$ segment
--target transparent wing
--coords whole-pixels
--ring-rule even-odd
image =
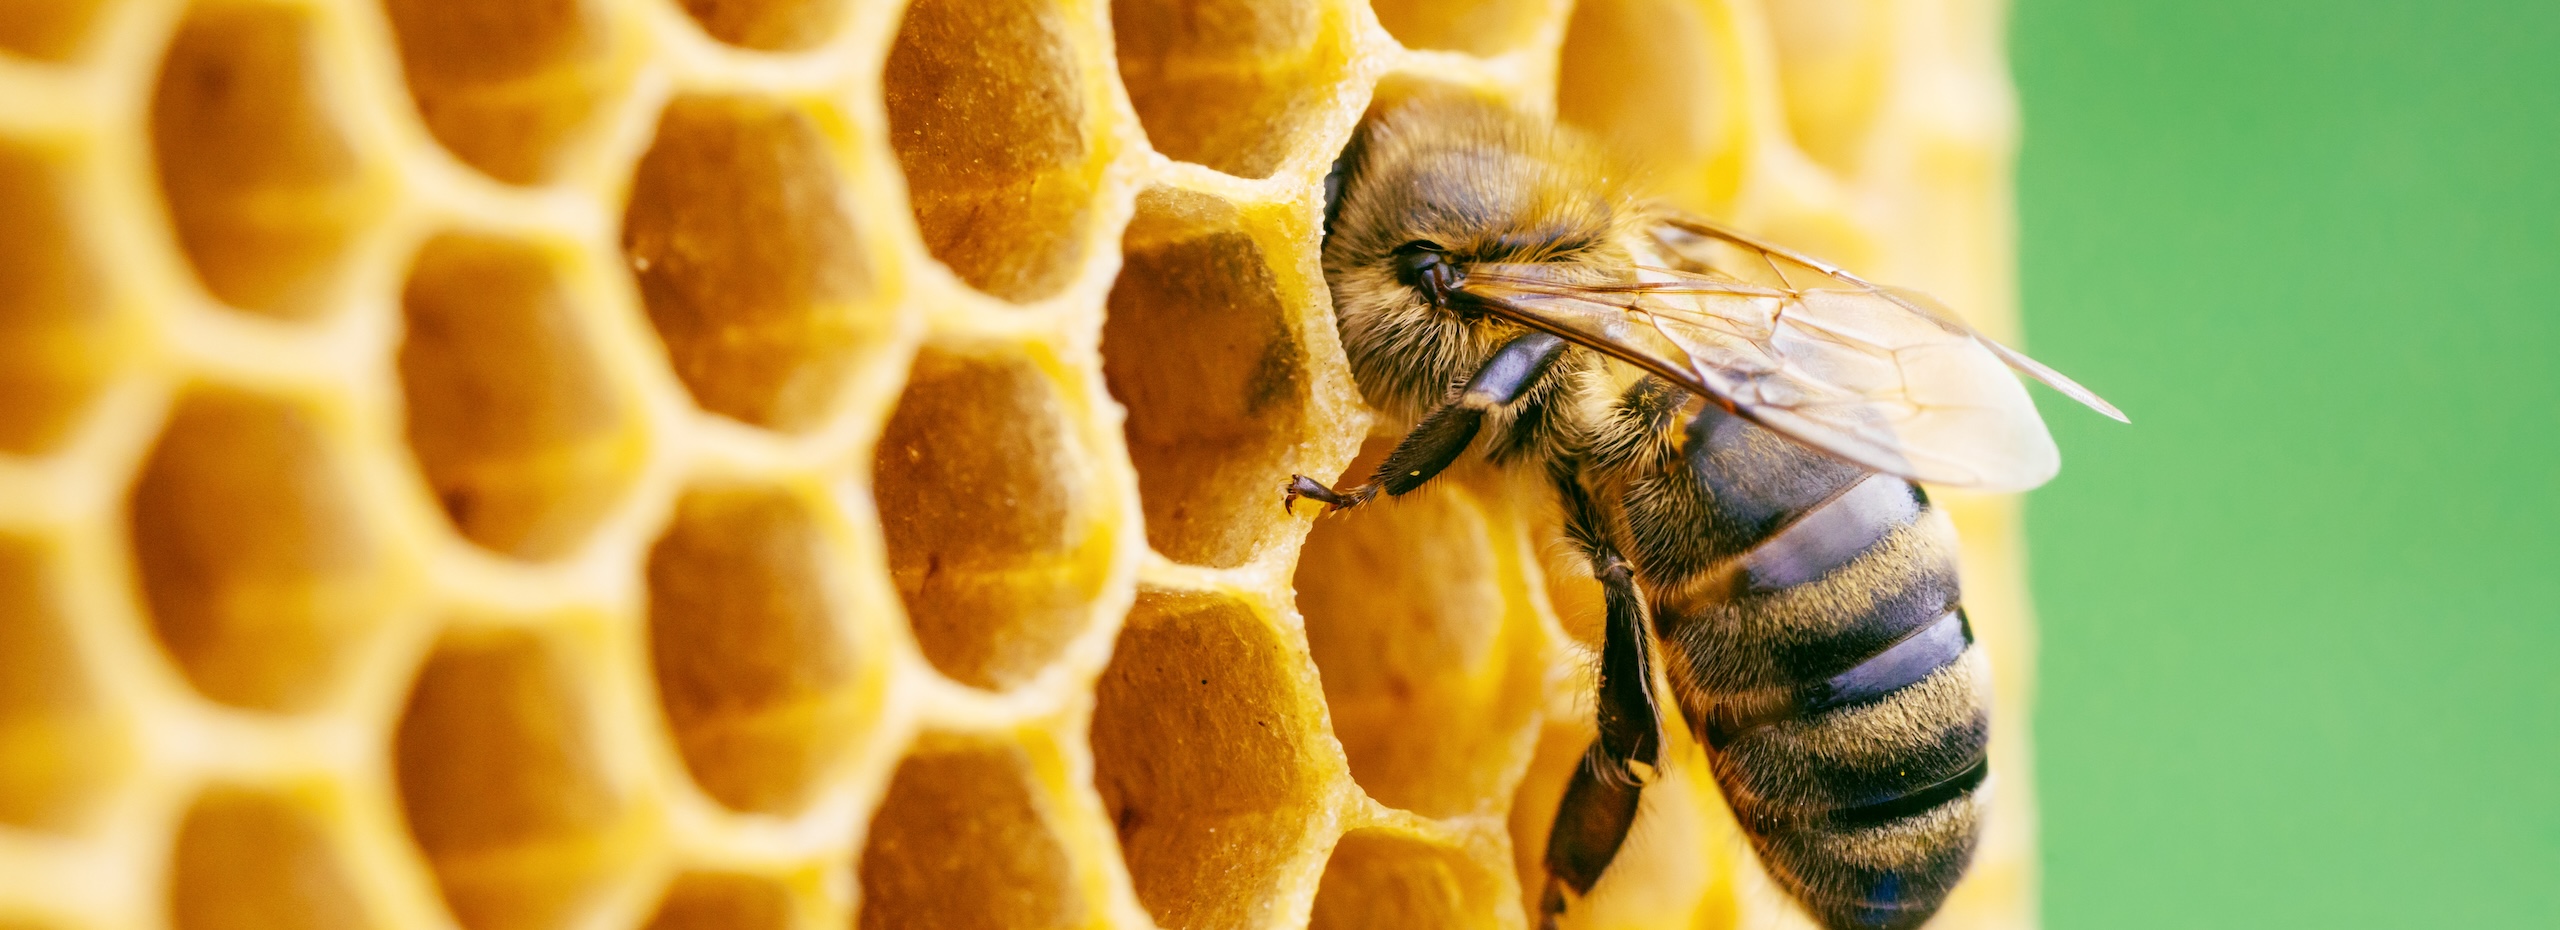
[[[1936,484],[2008,491],[2034,487],[2058,470],[2058,452],[2023,387],[2005,368],[2012,364],[2121,419],[2093,393],[1976,333],[1925,297],[1871,284],[1813,260],[1739,240],[1717,239],[1764,263],[1757,281],[1718,270],[1658,268],[1602,269],[1570,264],[1480,264],[1469,266],[1462,292],[1492,312],[1593,348],[1721,401],[1737,413],[1806,444],[1878,471]],[[1674,246],[1676,261],[1689,253]]]
[[[1693,271],[1721,270],[1736,279],[1774,278],[1766,282],[1785,289],[1802,287],[1808,274],[1841,289],[1871,291],[1906,309],[1980,341],[2002,362],[2088,407],[2121,423],[2130,421],[2118,408],[2072,379],[2017,350],[1981,334],[1935,298],[1918,291],[1870,282],[1820,259],[1777,246],[1704,219],[1672,211],[1660,211],[1653,232],[1656,240]],[[1718,263],[1711,252],[1719,245],[1731,252],[1736,260]]]

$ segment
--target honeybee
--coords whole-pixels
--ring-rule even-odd
[[[1365,122],[1329,177],[1323,262],[1353,376],[1371,404],[1414,425],[1365,482],[1342,490],[1296,475],[1282,501],[1317,500],[1333,512],[1417,490],[1472,447],[1498,465],[1541,468],[1562,511],[1562,526],[1604,589],[1605,621],[1596,695],[1598,733],[1556,811],[1540,917],[1546,927],[1591,888],[1618,852],[1660,762],[1661,720],[1653,673],[1657,659],[1730,807],[1770,876],[1826,928],[1911,928],[1928,920],[1966,869],[1986,805],[1989,671],[1958,598],[1953,528],[1915,482],[1996,490],[2030,489],[2056,473],[2059,453],[2012,367],[2119,421],[2122,413],[2070,379],[1976,332],[1935,301],[1646,200],[1592,143],[1495,104],[1455,95],[1427,95],[1385,108]]]

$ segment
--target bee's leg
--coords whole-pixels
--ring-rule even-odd
[[[1608,615],[1597,699],[1598,734],[1570,780],[1555,818],[1544,856],[1549,875],[1541,909],[1550,919],[1564,909],[1566,888],[1578,896],[1588,892],[1615,857],[1634,822],[1642,788],[1659,764],[1660,721],[1651,691],[1649,634],[1627,569],[1622,562],[1600,572],[1606,595]]]
[[[1296,499],[1307,498],[1326,504],[1328,513],[1362,505],[1381,491],[1394,497],[1416,490],[1458,458],[1472,442],[1487,412],[1517,402],[1562,355],[1567,343],[1551,334],[1531,333],[1514,339],[1495,352],[1470,378],[1459,394],[1429,413],[1397,444],[1365,484],[1339,492],[1307,476],[1297,475],[1285,489],[1284,508],[1292,509]]]
[[[1636,816],[1641,790],[1659,766],[1661,716],[1652,687],[1651,630],[1629,565],[1609,544],[1592,501],[1564,467],[1559,469],[1557,483],[1566,513],[1567,531],[1585,550],[1604,592],[1606,621],[1596,703],[1598,735],[1573,774],[1557,812],[1544,857],[1549,875],[1542,901],[1542,926],[1550,926],[1566,905],[1566,888],[1577,896],[1588,893],[1620,849]]]

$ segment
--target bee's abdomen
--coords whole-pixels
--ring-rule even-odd
[[[1958,660],[1880,698],[1814,711],[1726,736],[1712,753],[1715,775],[1770,872],[1830,928],[1895,928],[1915,926],[1929,917],[1964,873],[1976,836],[1979,791],[1987,776],[1987,671],[1976,647],[1966,647]]]
[[[1700,493],[1684,516],[1710,526],[1708,552],[1685,575],[1654,574],[1658,624],[1684,711],[1710,750],[1719,783],[1770,872],[1830,928],[1899,928],[1925,922],[1962,874],[1974,844],[1980,789],[1987,775],[1988,670],[1959,605],[1952,528],[1910,483],[1868,475],[1711,409],[1691,425],[1689,454]],[[1644,523],[1649,502],[1630,501],[1630,523]]]
[[[1683,631],[1673,668],[1722,673],[1683,676],[1684,703],[1710,753],[1718,783],[1774,876],[1834,930],[1916,926],[1932,914],[1965,870],[1976,837],[1977,794],[1987,775],[1988,670],[1961,611],[1947,602],[1954,589],[1941,520],[1921,520],[1898,528],[1853,561],[1820,578],[1783,590],[1739,594],[1714,613],[1723,615]],[[1699,662],[1717,654],[1750,658]]]

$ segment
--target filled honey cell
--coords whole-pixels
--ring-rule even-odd
[[[862,901],[857,927],[868,930],[928,927],[950,930],[1033,930],[1084,926],[1090,919],[1067,852],[1051,828],[1032,786],[1030,762],[1019,748],[999,745],[939,744],[930,741],[901,763],[871,824],[858,867]]]
[[[172,856],[169,901],[170,925],[178,930],[357,930],[376,925],[356,893],[336,849],[314,813],[283,797],[251,791],[216,787],[197,798],[179,826]]]
[[[1113,0],[1112,13],[1120,74],[1153,147],[1165,155],[1247,178],[1266,178],[1297,149],[1313,143],[1307,136],[1314,120],[1341,106],[1351,51],[1347,27],[1338,8],[1309,0]]]
[[[796,809],[827,774],[860,725],[868,691],[857,681],[838,569],[848,561],[828,544],[807,503],[774,489],[705,488],[683,496],[672,525],[650,551],[647,567],[651,658],[662,706],[679,752],[698,785],[723,804],[742,810],[785,814]]]
[[[37,59],[60,61],[69,59],[78,53],[108,0],[0,0],[0,50]]]
[[[1883,99],[1896,9],[1884,0],[1779,0],[1766,6],[1789,128],[1798,147],[1817,161],[1837,171],[1852,171]]]
[[[635,416],[607,378],[552,263],[558,258],[527,244],[489,237],[448,234],[429,241],[416,258],[402,296],[406,328],[397,359],[406,405],[408,443],[436,499],[462,536],[495,551],[534,560],[561,555],[576,547],[626,488],[646,452]]]
[[[1283,894],[1282,879],[1319,830],[1331,803],[1319,735],[1321,709],[1293,670],[1298,661],[1269,626],[1245,604],[1219,597],[1142,591],[1098,686],[1091,730],[1096,786],[1116,829],[1137,893],[1160,927],[1261,926],[1272,918]]]
[[[1521,560],[1511,529],[1497,526],[1473,494],[1445,482],[1392,503],[1316,523],[1299,562],[1295,583],[1311,651],[1322,676],[1327,706],[1356,780],[1379,802],[1436,817],[1500,808],[1507,788],[1505,777],[1522,753],[1519,735],[1536,711],[1544,670],[1532,611],[1520,586]],[[1375,441],[1346,474],[1367,474],[1388,443]]]
[[[847,4],[842,0],[681,0],[682,6],[709,35],[729,44],[765,51],[791,51],[809,48],[824,43],[841,23]]]
[[[919,356],[874,455],[874,485],[892,576],[919,645],[935,667],[956,680],[985,689],[1007,688],[1030,677],[1086,626],[1111,556],[1112,541],[1080,482],[1089,474],[1050,375],[1028,359],[1010,356],[974,356],[929,349]]]
[[[794,925],[792,897],[786,888],[770,880],[753,876],[699,872],[682,875],[672,884],[643,930],[790,930]]]
[[[56,448],[94,395],[109,361],[109,335],[105,330],[105,288],[98,269],[78,242],[73,209],[61,196],[67,180],[60,157],[23,145],[0,141],[0,216],[9,218],[0,224],[0,398],[0,453],[34,455]],[[0,22],[10,14],[0,9]]]
[[[621,239],[650,319],[665,344],[674,371],[703,409],[759,426],[796,431],[827,416],[857,355],[882,335],[888,322],[838,180],[832,146],[833,116],[779,101],[747,96],[679,96],[662,114],[654,141],[636,170]]]
[[[609,69],[604,28],[593,5],[572,0],[385,0],[384,9],[393,28],[411,96],[430,133],[458,158],[503,181],[527,185],[549,179],[558,167],[560,154],[576,137],[621,76]]]
[[[1591,133],[1641,165],[1655,167],[1648,179],[1656,192],[1692,209],[1711,209],[1731,201],[1738,174],[1726,149],[1735,135],[1731,122],[1741,117],[1727,106],[1721,94],[1729,78],[1718,58],[1718,34],[1704,7],[1684,0],[1588,0],[1574,4],[1560,56],[1557,90],[1557,118]]]
[[[1276,491],[1303,465],[1299,443],[1309,427],[1307,354],[1290,322],[1266,255],[1230,206],[1206,196],[1170,190],[1144,194],[1124,245],[1126,261],[1107,303],[1102,347],[1108,390],[1129,410],[1125,428],[1129,450],[1137,470],[1150,545],[1177,562],[1229,568],[1244,563],[1296,525],[1280,515]]]
[[[179,244],[205,287],[218,299],[239,309],[286,318],[311,317],[325,309],[323,298],[349,239],[378,212],[383,194],[333,120],[329,90],[333,78],[320,70],[314,30],[305,12],[279,5],[207,3],[190,10],[166,51],[150,108],[154,163]]]
[[[888,59],[885,88],[892,143],[905,174],[911,203],[928,250],[971,287],[1008,300],[1031,301],[1053,294],[1073,277],[1085,254],[1089,214],[1108,157],[1086,127],[1089,94],[1073,42],[1086,31],[1074,27],[1067,9],[1049,0],[918,0],[909,6]]]
[[[470,930],[508,930],[570,926],[584,914],[602,885],[641,851],[627,827],[628,807],[601,767],[594,743],[594,711],[563,648],[525,632],[451,633],[438,645],[418,675],[398,725],[393,747],[398,792],[411,836],[423,852],[454,918]]]
[[[1377,831],[1355,830],[1340,838],[1322,876],[1309,924],[1310,930],[1357,930],[1392,927],[1407,930],[1435,928],[1480,928],[1516,923],[1518,919],[1502,920],[1508,896],[1501,880],[1459,851],[1423,841]]]
[[[1371,7],[1383,27],[1407,48],[1459,51],[1479,55],[1493,55],[1508,51],[1531,36],[1554,4],[1547,0],[1373,0]]]
[[[200,388],[181,396],[133,489],[128,523],[137,573],[158,639],[198,691],[217,701],[260,710],[297,711],[319,702],[335,684],[351,650],[378,625],[386,581],[381,548],[312,412],[287,401],[224,389]]]
[[[0,824],[33,829],[72,830],[81,825],[123,754],[119,733],[102,718],[93,683],[71,641],[61,590],[51,574],[51,554],[38,539],[0,534]]]

